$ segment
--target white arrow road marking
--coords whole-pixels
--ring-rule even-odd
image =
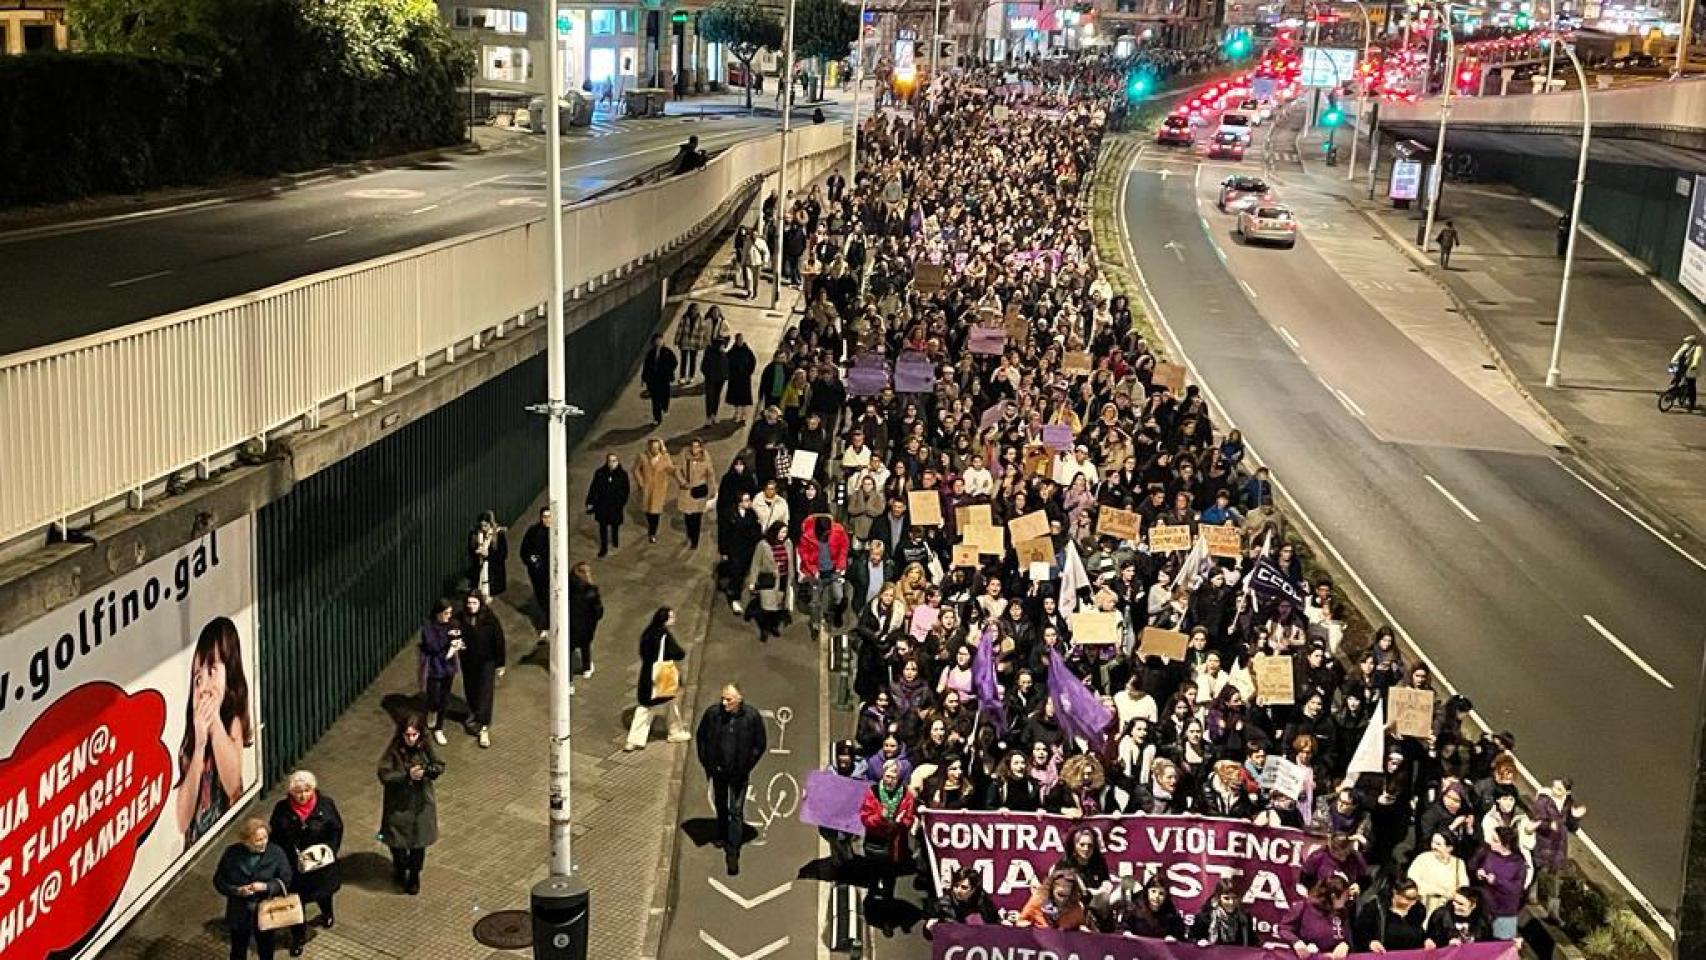
[[[1171,251],[1178,259],[1183,264],[1185,257],[1182,251],[1182,247],[1177,242],[1169,241],[1163,244],[1163,248]]]
[[[710,934],[701,929],[698,934],[701,941],[715,951],[726,960],[760,960],[773,954],[789,945],[790,937],[783,937],[749,954],[740,954],[725,946]]]
[[[714,877],[707,877],[708,885],[745,910],[750,910],[786,893],[791,889],[791,882],[786,882],[775,888],[750,899],[745,898],[740,895]]]

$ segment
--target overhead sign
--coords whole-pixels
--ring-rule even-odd
[[[226,525],[0,638],[0,957],[91,957],[205,846],[221,840],[221,832],[259,790],[259,705],[251,518]]]
[[[1419,160],[1400,160],[1394,162],[1389,189],[1389,198],[1401,200],[1413,200],[1419,197],[1423,165]]]
[[[1274,98],[1277,81],[1272,77],[1254,77],[1251,86],[1253,97],[1258,100],[1270,100]]]
[[[1706,174],[1695,178],[1679,274],[1680,283],[1699,300],[1706,301]]]
[[[1317,47],[1304,47],[1301,70],[1300,82],[1303,86],[1315,88],[1330,88],[1352,81],[1356,65],[1357,50],[1349,48]]]

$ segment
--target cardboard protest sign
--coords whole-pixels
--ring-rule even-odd
[[[984,411],[979,420],[979,430],[983,431],[999,424],[1007,411],[1005,403],[997,403],[992,405]]]
[[[1164,386],[1175,394],[1181,394],[1184,388],[1185,380],[1185,368],[1181,365],[1163,362],[1158,362],[1153,369],[1151,382],[1155,386],[1160,387]]]
[[[1049,563],[1038,561],[1034,561],[1029,564],[1027,574],[1028,578],[1034,581],[1045,581],[1051,579],[1051,567]]]
[[[1154,656],[1173,661],[1184,661],[1188,645],[1188,637],[1183,633],[1146,626],[1141,633],[1139,652],[1140,656]]]
[[[1000,356],[1005,350],[1006,332],[1002,327],[975,326],[971,328],[967,349],[970,354]]]
[[[1074,442],[1074,436],[1071,426],[1067,424],[1047,424],[1042,427],[1041,439],[1044,446],[1053,451],[1064,451],[1072,449]]]
[[[1047,515],[1044,511],[1038,510],[1024,515],[1009,522],[1007,528],[1015,544],[1046,537],[1050,534],[1050,526]]]
[[[1022,347],[1029,336],[1029,321],[1022,314],[1017,306],[1008,306],[1004,321],[1004,331],[1007,341]]]
[[[1262,789],[1279,792],[1295,801],[1300,798],[1305,784],[1303,765],[1279,756],[1270,756],[1262,769],[1258,782]]]
[[[1052,471],[1052,457],[1045,446],[1038,444],[1029,446],[1025,450],[1022,460],[1026,473],[1038,476],[1049,476]]]
[[[870,782],[861,778],[842,777],[829,770],[810,770],[805,775],[804,797],[800,815],[801,822],[862,836],[864,831],[859,812],[865,794],[870,793]]]
[[[1295,703],[1293,659],[1288,655],[1268,656],[1257,655],[1252,662],[1252,672],[1259,702],[1264,705],[1287,705]]]
[[[1038,538],[1022,540],[1015,539],[1015,549],[1020,567],[1029,569],[1032,564],[1040,563],[1051,567],[1055,558],[1054,546],[1051,539],[1046,535]]]
[[[1091,356],[1087,351],[1069,351],[1063,355],[1061,370],[1065,374],[1089,374],[1093,369],[1093,364]]]
[[[953,546],[952,567],[967,567],[976,568],[980,566],[979,548],[976,544],[967,542]]]
[[[1073,643],[1077,645],[1106,645],[1117,644],[1119,640],[1119,614],[1110,612],[1090,611],[1080,611],[1072,613],[1069,620]]]
[[[1242,543],[1240,530],[1234,526],[1216,526],[1202,525],[1200,530],[1206,541],[1209,557],[1237,559],[1241,557]]]
[[[1425,739],[1433,736],[1433,720],[1435,696],[1434,691],[1401,686],[1394,686],[1387,691],[1388,715],[1397,735]]]
[[[908,507],[911,524],[915,526],[943,526],[943,518],[940,507],[940,496],[935,490],[908,492]]]
[[[962,532],[973,527],[987,527],[992,526],[992,513],[990,504],[971,504],[955,507],[956,528]]]
[[[980,555],[1002,556],[1006,551],[1006,542],[1003,530],[994,526],[972,527],[972,528],[963,532],[963,542],[970,545],[975,545]]]
[[[943,285],[946,271],[944,265],[925,262],[917,262],[914,267],[913,285],[919,291],[925,293],[932,293],[940,290]]]
[[[819,456],[817,452],[806,450],[793,450],[790,458],[789,479],[810,480],[814,475]]]
[[[1134,541],[1139,540],[1140,530],[1140,517],[1134,512],[1109,506],[1099,507],[1097,532],[1098,536],[1112,536],[1121,540]]]
[[[1151,527],[1148,537],[1151,552],[1176,552],[1187,551],[1191,548],[1192,540],[1189,526],[1183,524],[1175,525],[1157,524]]]

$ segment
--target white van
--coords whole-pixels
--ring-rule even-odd
[[[1250,115],[1240,112],[1229,112],[1223,114],[1220,121],[1218,132],[1235,134],[1248,143],[1253,125]]]

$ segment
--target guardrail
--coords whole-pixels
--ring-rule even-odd
[[[308,276],[260,291],[0,358],[0,432],[8,454],[0,460],[0,544],[127,498],[137,507],[149,486],[193,468],[206,472],[212,460],[297,422],[315,427],[322,406],[379,383],[387,392],[397,376],[422,375],[435,364],[453,360],[460,345],[502,335],[513,319],[524,324],[548,299],[548,231],[543,217]],[[564,209],[565,269],[571,290],[595,289],[688,240],[739,190],[779,167],[779,134],[724,150],[701,171]],[[797,129],[789,152],[802,163],[844,144],[841,124],[823,124]]]
[[[1588,91],[1596,126],[1639,127],[1676,131],[1698,132],[1706,129],[1706,79],[1691,79]],[[1515,93],[1505,96],[1453,97],[1449,122],[1456,124],[1482,124],[1539,127],[1565,127],[1572,133],[1582,124],[1580,91],[1570,90],[1539,94]],[[1382,122],[1436,122],[1438,115],[1438,97],[1410,103],[1386,103],[1381,105]],[[1560,70],[1567,69],[1568,63],[1560,59]]]

